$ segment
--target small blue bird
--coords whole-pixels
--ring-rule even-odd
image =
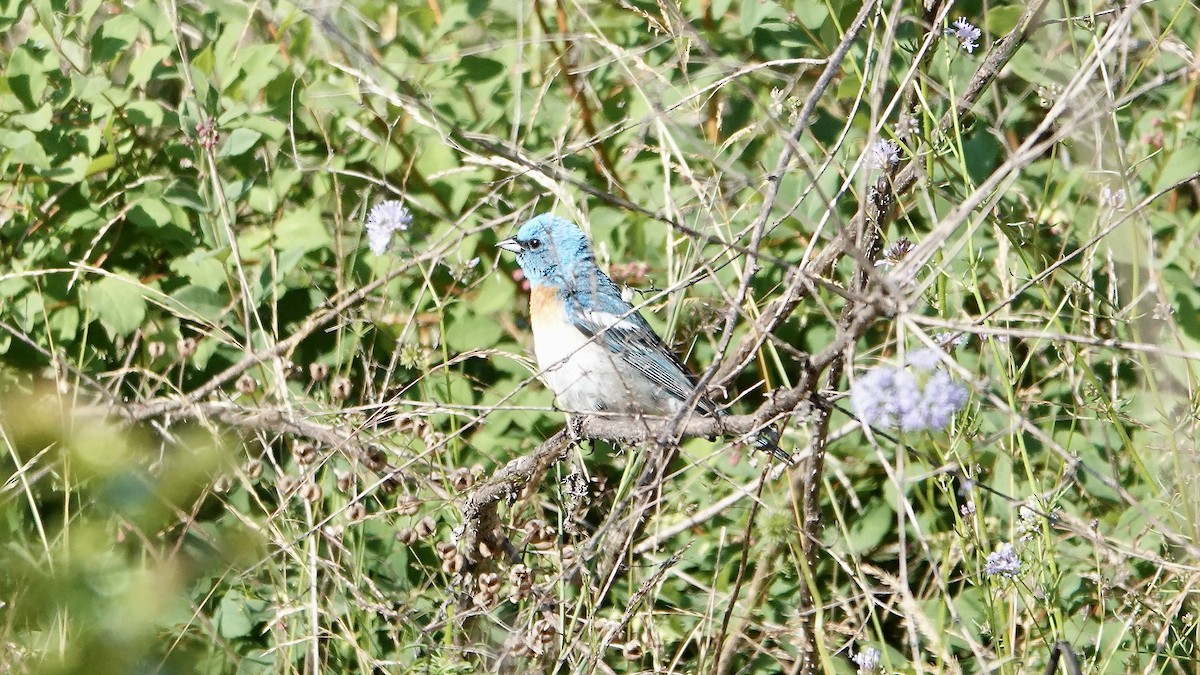
[[[589,241],[575,224],[551,214],[540,214],[522,225],[515,236],[497,243],[498,247],[514,253],[531,286],[530,310],[536,358],[544,380],[555,396],[558,407],[569,413],[606,413],[672,416],[680,412],[696,388],[696,379],[635,309],[622,298],[618,286],[596,265]],[[754,445],[789,463],[791,457],[776,446],[773,433],[763,432]],[[694,409],[703,415],[720,416],[724,414],[708,396],[699,395]]]

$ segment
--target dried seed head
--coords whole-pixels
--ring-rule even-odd
[[[515,604],[527,597],[532,589],[534,577],[531,569],[523,564],[517,564],[512,567],[509,572],[509,582],[510,586],[509,595],[509,600]]]
[[[450,474],[450,483],[453,488],[460,492],[467,490],[473,485],[474,479],[470,471],[465,468],[458,468]]]
[[[314,502],[322,498],[322,490],[320,486],[313,482],[306,482],[301,488],[299,493],[302,498],[310,502]]]
[[[520,659],[530,658],[536,654],[527,640],[519,639],[512,642],[508,649],[509,653],[513,658]]]
[[[286,496],[290,496],[296,486],[296,480],[287,474],[277,477],[276,486],[281,495]]]
[[[493,572],[491,573],[484,573],[480,575],[477,581],[479,590],[493,594],[497,593],[500,589],[501,583],[500,575]]]
[[[355,503],[349,506],[346,511],[347,520],[353,523],[356,523],[363,520],[366,515],[366,508],[361,502],[359,503]]]
[[[544,646],[553,642],[557,636],[557,630],[553,623],[547,619],[542,619],[534,624],[533,631],[533,636],[534,640]]]
[[[380,490],[385,494],[389,495],[394,493],[400,488],[400,482],[395,476],[389,476],[380,483]]]
[[[246,394],[254,393],[257,389],[258,383],[250,374],[244,374],[238,378],[235,384],[236,389],[239,393]]]
[[[218,494],[222,494],[227,492],[232,488],[233,484],[232,479],[226,475],[222,475],[216,479],[213,485],[213,491]]]
[[[386,454],[377,446],[369,446],[360,456],[362,462],[370,471],[377,472],[383,471],[386,467]]]
[[[398,512],[402,515],[410,516],[418,513],[421,505],[421,500],[414,496],[409,494],[402,494],[397,499],[396,506]]]
[[[309,364],[309,376],[311,381],[315,383],[323,381],[328,376],[328,368],[324,363],[316,362]]]
[[[176,349],[182,359],[189,359],[195,354],[197,346],[196,340],[190,337],[178,339],[176,343]]]
[[[344,471],[335,469],[334,472],[337,489],[341,492],[348,494],[353,490],[355,475],[352,471]]]
[[[352,384],[349,378],[344,376],[340,376],[333,379],[330,386],[330,395],[334,400],[341,401],[349,398],[352,392]]]
[[[639,640],[629,640],[624,645],[622,649],[622,653],[625,659],[630,660],[639,660],[643,655],[645,653]]]
[[[401,543],[407,545],[411,545],[417,541],[418,539],[414,530],[406,527],[397,531],[395,537]]]
[[[161,341],[152,341],[146,344],[147,353],[150,360],[153,361],[157,360],[165,354],[166,350],[166,345]]]
[[[452,558],[444,560],[441,567],[442,571],[449,575],[456,575],[462,570],[465,565],[465,560],[463,556],[455,554]]]
[[[312,463],[316,460],[317,454],[316,448],[310,443],[306,442],[298,442],[293,445],[293,455],[300,465],[307,465]]]
[[[435,544],[435,551],[441,561],[445,561],[452,558],[457,554],[457,550],[454,544],[446,541],[440,541]]]
[[[247,461],[243,467],[243,470],[247,478],[252,481],[257,479],[263,474],[263,466],[262,462],[256,459],[252,459]]]
[[[427,516],[420,520],[414,528],[418,538],[423,539],[427,538],[436,531],[436,522],[431,517]]]
[[[561,562],[564,569],[572,565],[577,560],[577,553],[574,546],[569,544],[563,546],[560,552]]]
[[[539,519],[533,519],[526,523],[524,529],[527,535],[527,539],[528,543],[536,548],[545,548],[552,544],[554,540],[555,532],[554,528],[548,525],[543,521]]]

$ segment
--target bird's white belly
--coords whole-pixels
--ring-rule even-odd
[[[625,366],[619,356],[611,352],[596,340],[590,340],[575,327],[565,322],[539,322],[535,321],[535,353],[543,380],[555,395],[558,407],[565,411],[581,413],[607,412],[633,414],[666,415],[674,413],[680,406],[680,402],[667,395],[656,385]]]

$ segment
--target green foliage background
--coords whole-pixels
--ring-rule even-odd
[[[920,2],[888,2],[871,15],[795,145],[798,160],[774,174],[793,124],[860,6],[804,0],[686,0],[682,2],[516,2],[413,0],[344,3],[0,0],[0,449],[8,477],[0,494],[0,668],[44,672],[468,672],[520,668],[569,672],[782,672],[796,666],[803,631],[814,630],[825,672],[855,672],[851,654],[878,648],[887,672],[1030,672],[1044,666],[1057,639],[1073,644],[1087,672],[1195,672],[1197,657],[1200,503],[1197,480],[1200,241],[1196,5],[1172,0],[1131,8],[1108,3],[1049,3],[1028,39],[967,114],[936,130],[995,42],[1015,26],[1024,2],[958,3],[926,27]],[[852,348],[853,368],[826,393],[843,392],[856,374],[944,331],[967,331],[952,353],[973,400],[948,431],[895,439],[866,433],[845,412],[835,412],[822,482],[823,536],[814,567],[806,567],[800,534],[803,469],[770,476],[729,441],[687,440],[627,566],[611,579],[565,573],[613,502],[629,492],[642,452],[589,443],[500,513],[532,584],[501,562],[494,579],[458,574],[450,548],[471,486],[559,429],[563,421],[534,375],[521,279],[492,246],[531,215],[551,210],[585,225],[612,276],[640,290],[645,314],[699,372],[714,361],[756,217],[768,226],[732,343],[743,344],[764,307],[784,291],[789,268],[806,263],[860,212],[872,174],[863,149],[882,136],[924,171],[883,236],[933,247],[909,281],[871,277],[869,302],[898,301]],[[832,343],[857,259],[851,254],[830,270],[723,395],[742,413],[798,381],[805,357]],[[367,253],[361,226],[371,205],[400,198],[416,218],[386,256]],[[1003,542],[1016,542],[1023,566],[1014,578],[984,575],[985,558]],[[952,39],[928,40],[961,15],[982,28],[982,46],[970,55]],[[789,449],[806,449],[812,421],[797,414],[782,439]],[[582,507],[563,478],[587,474]],[[817,601],[802,612],[796,597],[807,585]],[[948,467],[965,469],[978,483],[955,482]],[[1052,141],[1025,153],[1027,138]]]

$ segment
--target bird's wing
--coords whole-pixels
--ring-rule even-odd
[[[658,336],[641,315],[617,295],[602,293],[593,304],[600,307],[589,309],[580,308],[571,314],[574,326],[591,339],[595,339],[637,372],[659,385],[671,396],[685,402],[692,394],[696,386],[695,378]],[[697,400],[697,409],[706,414],[716,414],[718,409],[706,395]]]

